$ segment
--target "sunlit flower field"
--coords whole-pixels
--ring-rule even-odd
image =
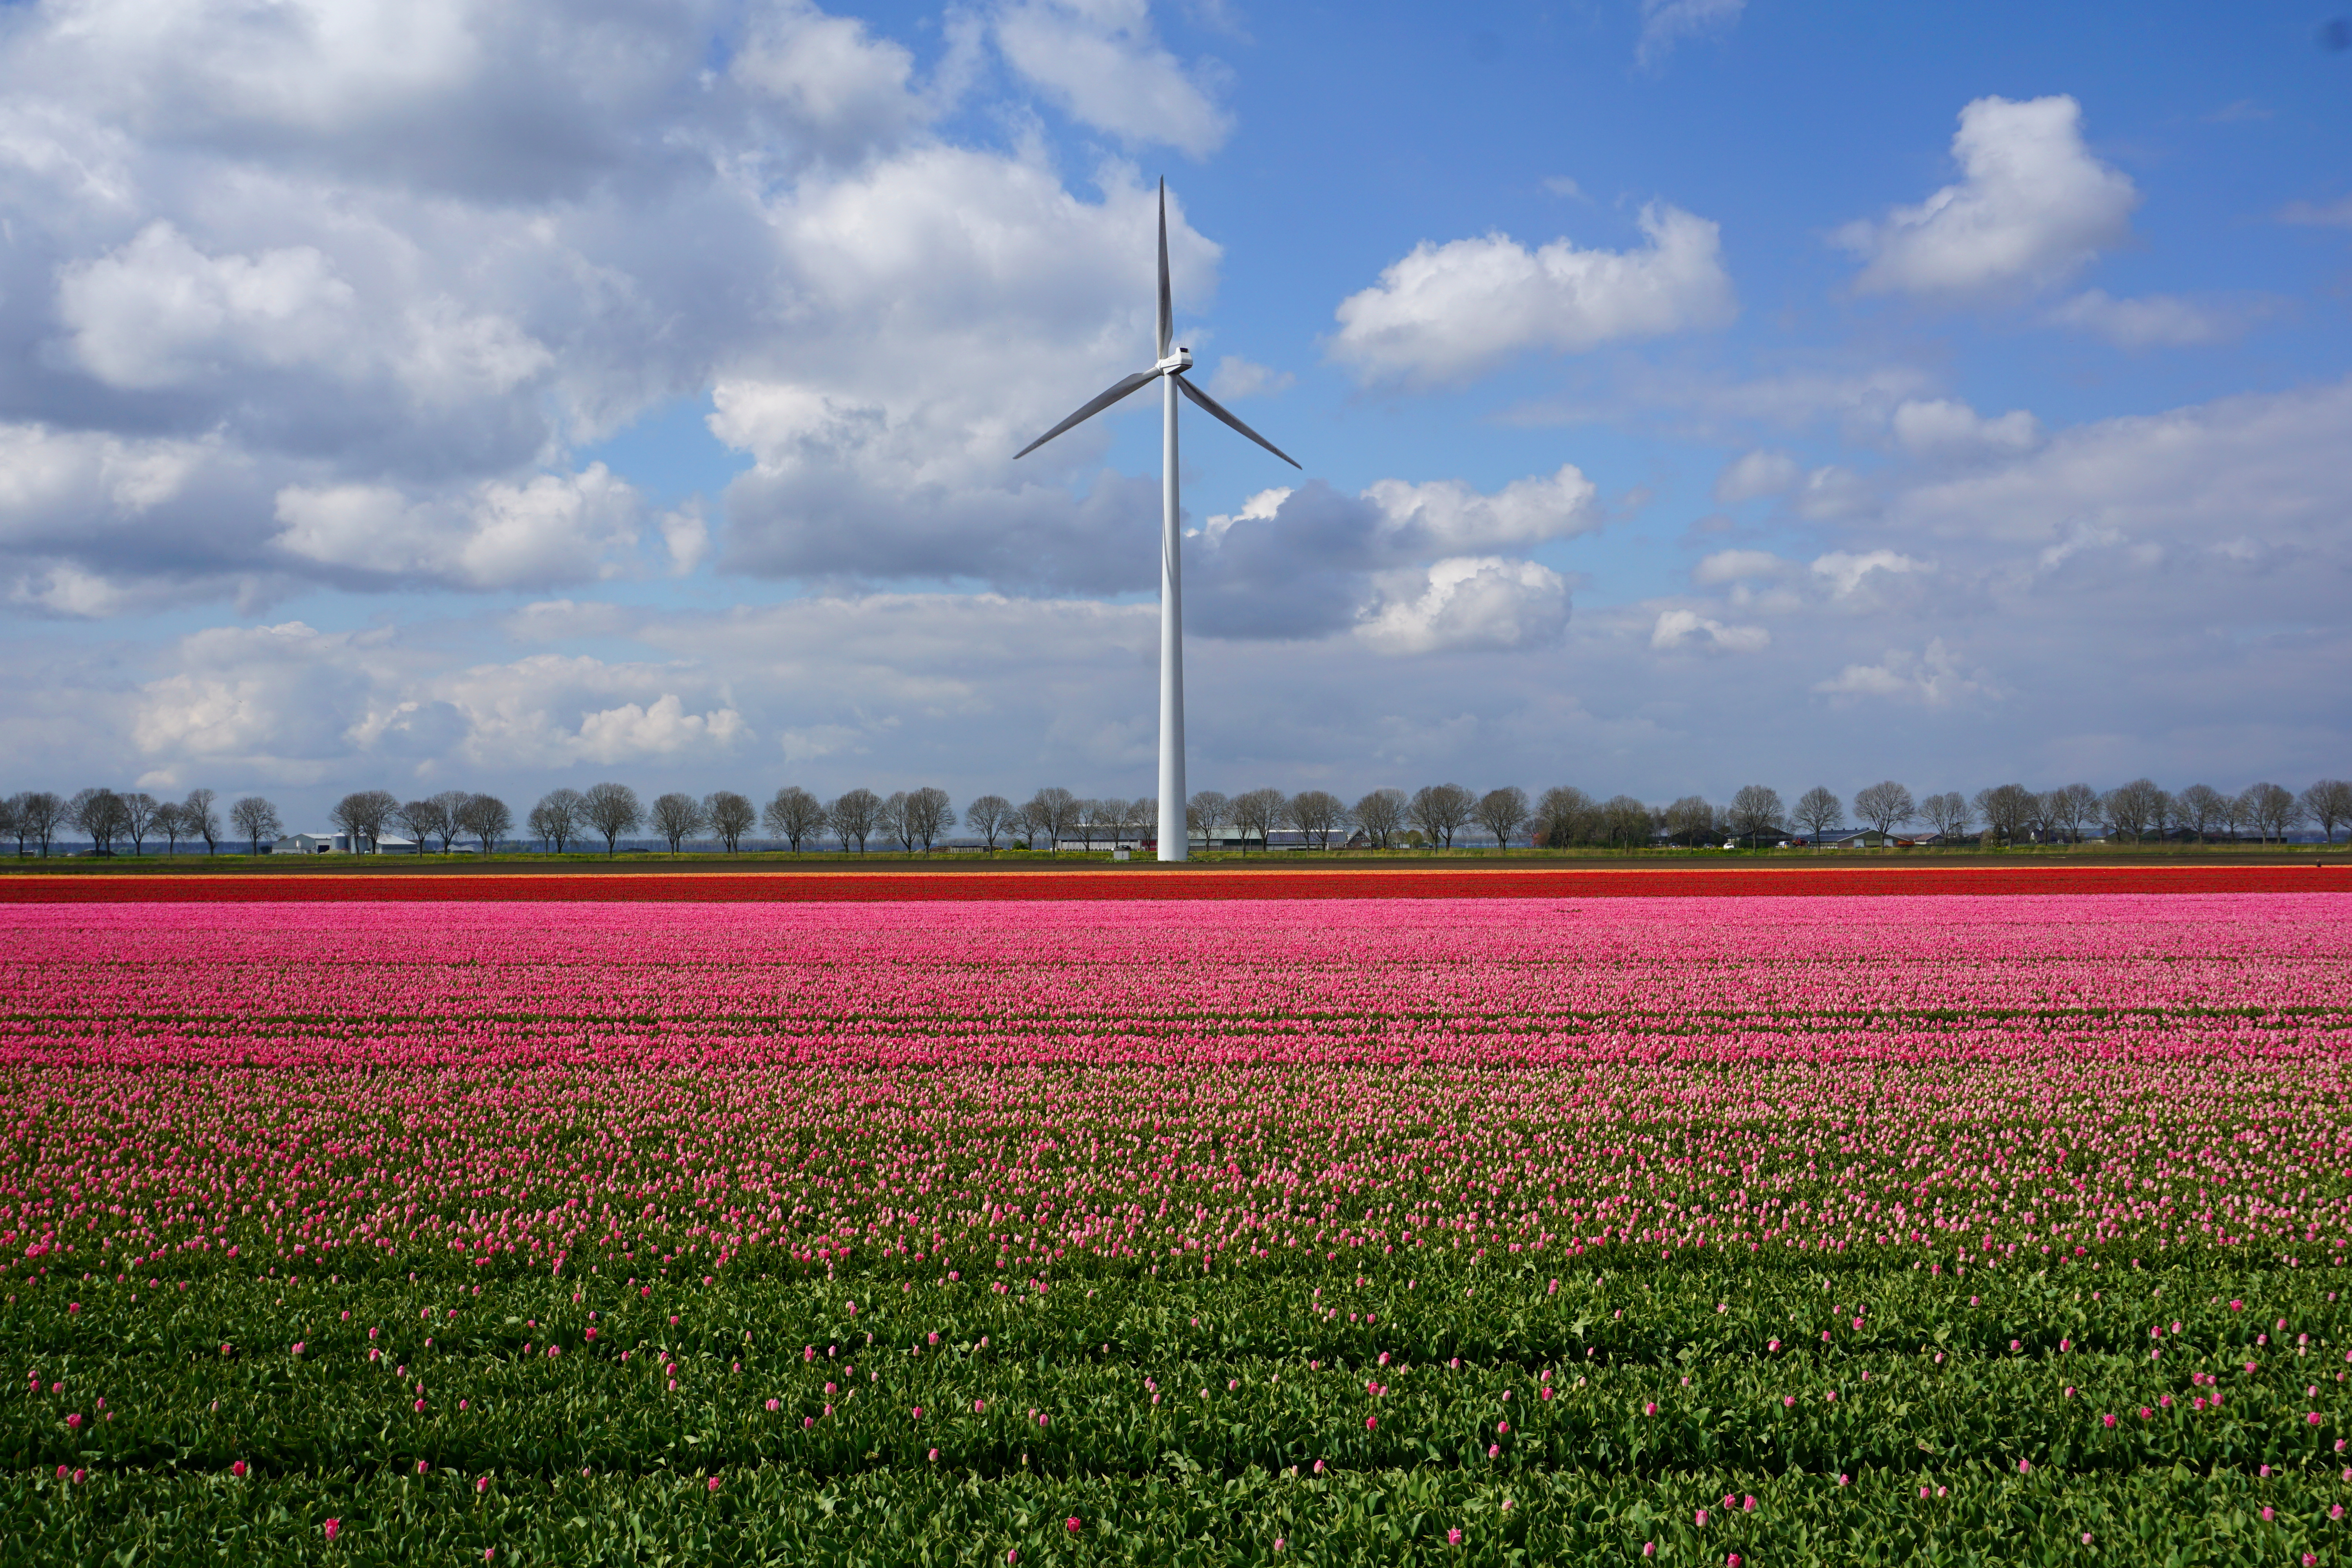
[[[578,1563],[2338,1563],[2352,1547],[2352,894],[868,902],[126,902],[0,905],[1,1495],[7,1561]]]

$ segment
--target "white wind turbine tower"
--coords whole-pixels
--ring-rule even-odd
[[[1156,380],[1163,378],[1163,511],[1161,539],[1160,702],[1157,858],[1162,862],[1186,860],[1189,842],[1185,789],[1181,584],[1178,416],[1180,392],[1219,420],[1295,468],[1299,466],[1183,376],[1193,362],[1188,349],[1171,345],[1172,327],[1165,205],[1165,180],[1160,186],[1156,363],[1150,370],[1124,377],[1014,455],[1017,459]]]

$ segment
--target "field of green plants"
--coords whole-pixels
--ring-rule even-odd
[[[480,905],[9,908],[0,1283],[0,1561],[33,1563],[2338,1563],[2349,1547],[2352,1131],[2346,1099],[2347,900],[2336,894],[2221,897],[902,906]]]

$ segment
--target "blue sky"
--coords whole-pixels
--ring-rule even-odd
[[[308,821],[347,788],[540,790],[616,776],[652,790],[898,787],[1141,795],[1151,787],[1157,400],[1144,396],[1015,466],[1009,452],[1149,353],[1151,182],[1171,182],[1181,329],[1213,389],[1304,465],[1301,476],[1201,418],[1185,427],[1194,786],[1575,785],[1648,798],[1901,779],[1916,792],[2153,776],[2173,787],[2352,774],[2348,720],[2352,53],[2326,47],[2325,6],[1864,7],[1656,0],[1477,9],[1027,0],[977,6],[217,4],[16,5],[0,21],[0,433],[5,731],[20,787],[260,790]]]

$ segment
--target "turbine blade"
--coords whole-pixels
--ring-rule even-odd
[[[1302,468],[1300,465],[1236,417],[1206,394],[1196,387],[1181,374],[1173,374],[1177,384],[1182,393],[1209,414],[1296,468]]]
[[[1167,239],[1165,182],[1163,177],[1160,186],[1158,278],[1157,354],[1161,360],[1169,357],[1172,338],[1172,317]]]
[[[1013,456],[1016,460],[1097,413],[1110,406],[1158,377],[1160,372],[1136,373],[1125,378],[1097,396]]]

